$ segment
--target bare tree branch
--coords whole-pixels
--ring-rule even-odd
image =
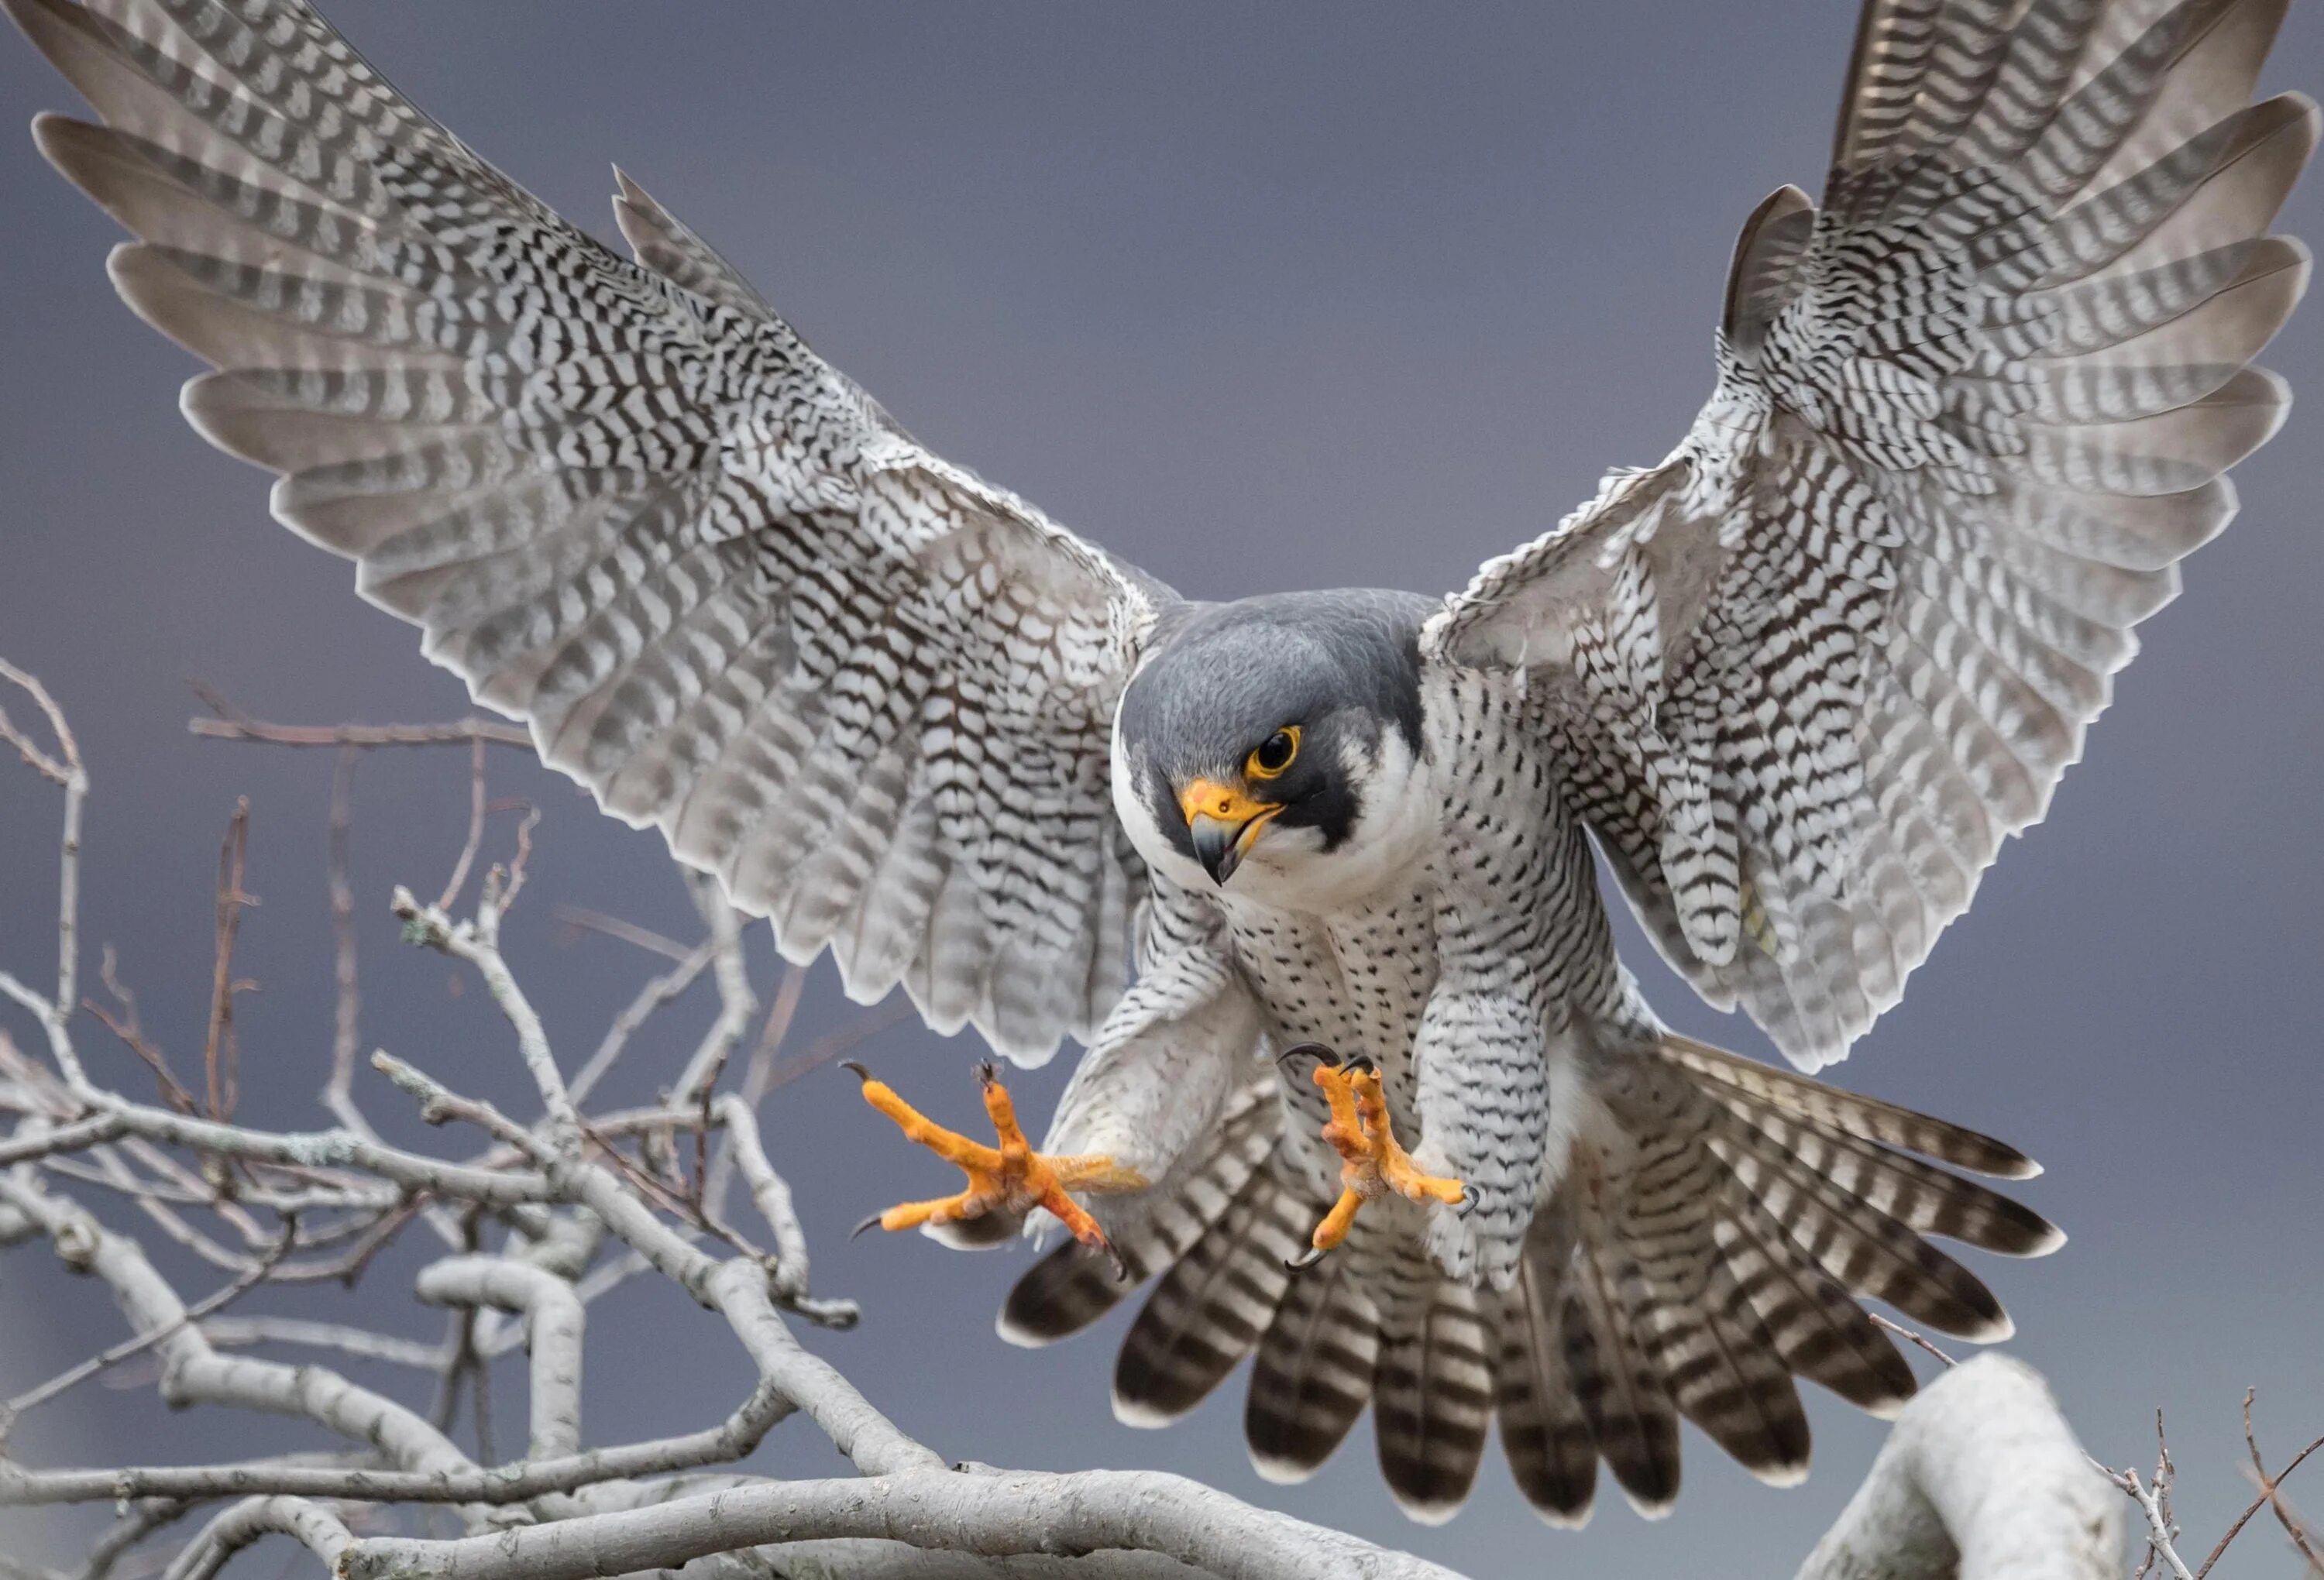
[[[323,1107],[342,1125],[358,1134],[368,1134],[370,1127],[352,1097],[352,1082],[359,1053],[360,988],[357,965],[354,894],[349,871],[354,773],[361,754],[354,748],[342,746],[337,753],[330,796],[327,841],[327,881],[335,946],[335,1009],[332,1064],[322,1096]]]
[[[363,725],[298,726],[263,722],[241,717],[195,717],[189,721],[189,731],[197,737],[294,747],[346,747],[367,748],[459,745],[476,740],[531,749],[530,736],[520,726],[481,717],[438,724],[368,726]]]
[[[424,1303],[475,1308],[487,1306],[522,1315],[530,1361],[531,1427],[528,1456],[535,1460],[570,1457],[581,1452],[581,1372],[584,1309],[568,1281],[536,1266],[503,1257],[465,1256],[435,1263],[420,1273],[414,1291]]]
[[[1802,1580],[2101,1580],[2117,1574],[2123,1539],[2115,1503],[2037,1374],[2016,1361],[1988,1352],[1946,1372],[1905,1406],[1860,1489],[1797,1574]]]
[[[233,1506],[212,1520],[165,1573],[164,1580],[210,1580],[235,1553],[269,1533],[292,1535],[335,1573],[340,1559],[349,1549],[355,1538],[337,1515],[321,1505],[293,1498],[266,1497],[248,1499]]]
[[[296,1222],[286,1220],[272,1254],[222,1289],[189,1308],[170,1324],[150,1327],[0,1405],[0,1444],[5,1444],[21,1415],[171,1337],[181,1327],[221,1309],[267,1279],[291,1243]]]
[[[105,1017],[162,1081],[160,1102],[140,1102],[91,1082],[75,1050],[69,990],[53,998],[3,975],[0,991],[41,1021],[50,1058],[33,1059],[0,1035],[0,1246],[43,1236],[64,1267],[99,1278],[126,1318],[129,1336],[14,1402],[23,1409],[107,1366],[144,1356],[166,1401],[294,1417],[338,1435],[348,1452],[191,1465],[34,1469],[0,1458],[0,1504],[119,1503],[122,1516],[92,1548],[78,1580],[101,1580],[156,1532],[197,1511],[208,1517],[169,1573],[208,1580],[237,1551],[270,1534],[288,1535],[344,1580],[395,1575],[527,1580],[684,1567],[694,1580],[760,1580],[771,1572],[948,1580],[1270,1580],[1320,1575],[1447,1580],[1449,1571],[1163,1474],[1103,1471],[1054,1475],[957,1465],[902,1429],[833,1362],[801,1347],[785,1313],[844,1327],[855,1304],[813,1296],[801,1216],[760,1125],[763,1103],[788,1080],[910,1014],[900,998],[791,1048],[806,972],[787,967],[739,1072],[734,1060],[758,1012],[741,918],[706,881],[694,880],[707,936],[690,946],[595,914],[558,912],[559,920],[627,939],[670,961],[623,1007],[569,1085],[542,1017],[501,952],[500,926],[521,884],[535,813],[528,807],[510,869],[487,867],[473,908],[457,916],[495,802],[485,798],[483,746],[524,739],[502,724],[310,729],[258,724],[220,703],[198,733],[337,749],[327,852],[337,1006],[322,1098],[335,1128],[287,1134],[233,1122],[232,931],[247,857],[245,824],[223,854],[205,1105],[171,1081],[108,967],[120,1014]],[[1863,1488],[1801,1573],[1809,1580],[1998,1575],[2077,1580],[2117,1572],[2119,1509],[2033,1373],[1990,1355],[1948,1371],[1905,1410]],[[447,1158],[385,1143],[359,1103],[357,917],[347,868],[355,757],[372,746],[468,745],[468,833],[446,896],[430,906],[394,891],[406,936],[474,969],[505,1021],[541,1107],[521,1121],[385,1052],[369,1061],[434,1124],[471,1127],[482,1141]],[[724,1419],[658,1439],[589,1441],[582,1409],[590,1300],[638,1273],[668,1279],[733,1337],[753,1376]],[[249,1289],[362,1275],[401,1226],[421,1212],[456,1254],[426,1264],[410,1288],[454,1314],[442,1343],[415,1342],[355,1321],[217,1314]],[[654,1019],[707,970],[718,987],[718,1013],[663,1097],[643,1107],[591,1110],[593,1093]],[[127,1234],[80,1204],[88,1187],[230,1274],[226,1286],[189,1306]],[[793,1416],[822,1433],[858,1473],[842,1480],[773,1481],[728,1470]],[[523,1346],[530,1425],[523,1458],[492,1465],[487,1366]],[[72,796],[87,779],[60,714],[45,703],[60,747],[33,744],[0,716],[0,736]],[[762,1251],[723,1216],[739,1179],[774,1244]],[[2305,1529],[2280,1495],[2284,1472],[2269,1478],[2247,1431],[2262,1497],[2297,1545]],[[2128,1484],[2171,1550],[2167,1477]],[[60,988],[69,990],[78,888],[69,880],[60,911]],[[394,1367],[373,1389],[312,1354]],[[456,1046],[421,1062],[466,1070],[476,1056]],[[437,1419],[397,1397],[434,1385]],[[305,1365],[247,1353],[257,1346],[297,1346]],[[77,872],[78,801],[67,827]],[[473,1426],[475,1456],[454,1439]]]
[[[1266,1513],[1194,1482],[1162,1474],[1107,1471],[969,1474],[937,1470],[882,1476],[871,1481],[782,1482],[447,1543],[374,1539],[346,1550],[338,1574],[347,1580],[571,1580],[679,1565],[696,1557],[769,1542],[866,1537],[983,1555],[1078,1555],[1125,1548],[1161,1554],[1222,1580],[1307,1580],[1323,1574],[1363,1580],[1453,1580],[1451,1570],[1285,1516]]]
[[[208,1116],[214,1119],[230,1119],[237,1104],[238,1055],[233,1024],[233,1000],[240,986],[231,972],[242,909],[257,902],[244,891],[250,802],[244,796],[237,803],[220,851],[216,901],[216,949],[211,1004],[204,1057]]]
[[[576,1152],[580,1144],[580,1118],[554,1059],[541,1020],[509,970],[497,945],[501,911],[489,893],[473,922],[454,923],[439,905],[422,908],[406,888],[397,887],[391,905],[394,914],[405,923],[408,939],[465,961],[476,970],[493,997],[517,1033],[520,1054],[540,1093],[559,1152]]]

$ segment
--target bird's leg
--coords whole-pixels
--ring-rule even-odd
[[[857,1233],[874,1225],[890,1231],[976,1219],[996,1210],[1020,1217],[1039,1207],[1051,1212],[1085,1245],[1105,1253],[1120,1271],[1122,1262],[1094,1219],[1067,1192],[1072,1191],[1125,1191],[1145,1188],[1145,1177],[1105,1154],[1048,1155],[1034,1151],[1018,1123],[1012,1101],[991,1063],[980,1064],[977,1073],[998,1145],[985,1145],[944,1128],[919,1113],[858,1063],[845,1065],[861,1079],[866,1102],[898,1124],[908,1140],[927,1147],[961,1169],[968,1178],[967,1189],[953,1196],[897,1205],[858,1226]]]
[[[1291,1262],[1293,1268],[1308,1267],[1343,1241],[1361,1205],[1391,1191],[1419,1203],[1434,1202],[1464,1208],[1471,1199],[1467,1188],[1458,1180],[1428,1175],[1418,1168],[1395,1138],[1376,1065],[1359,1055],[1341,1064],[1318,1063],[1311,1078],[1324,1093],[1331,1112],[1321,1136],[1342,1157],[1341,1195],[1313,1233],[1310,1249]]]

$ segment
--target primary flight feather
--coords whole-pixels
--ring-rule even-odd
[[[1448,598],[1348,591],[1192,603],[916,443],[873,400],[814,354],[726,262],[624,177],[614,206],[632,262],[567,224],[400,96],[302,0],[0,0],[102,118],[35,123],[47,157],[135,234],[109,265],[131,306],[217,369],[186,387],[186,415],[214,444],[277,472],[276,517],[358,565],[358,586],[624,821],[653,824],[804,961],[828,948],[857,998],[904,988],[926,1019],[1034,1063],[1071,1035],[1090,1044],[1038,1153],[991,1081],[997,1149],[937,1132],[876,1081],[866,1095],[971,1172],[969,1190],[885,1217],[987,1244],[1045,1209],[1157,1290],[1124,1341],[1114,1400],[1125,1419],[1171,1419],[1255,1352],[1246,1434],[1266,1474],[1311,1474],[1370,1404],[1388,1484],[1416,1517],[1443,1518],[1466,1496],[1494,1416],[1526,1497],[1554,1520],[1586,1513],[1601,1459],[1642,1510],[1675,1496],[1682,1415],[1769,1481],[1803,1474],[1809,1447],[1794,1374],[1886,1411],[1914,1378],[1857,1297],[1973,1337],[2008,1330],[1989,1292],[1924,1236],[2028,1255],[2058,1243],[2043,1219],[1942,1167],[2020,1177],[2033,1166],[2000,1143],[1670,1034],[1615,958],[1593,844],[1665,957],[1713,1005],[1743,1006],[1803,1069],[1843,1057],[1964,907],[2003,838],[2035,822],[2184,556],[2233,514],[2227,470],[2275,431],[2288,395],[2251,361],[2301,294],[2308,255],[2266,229],[2317,138],[2308,100],[2248,101],[2283,0],[1868,0],[1821,205],[1786,187],[1747,223],[1719,319],[1713,395],[1668,460],[1609,478],[1591,501]],[[1072,1245],[1029,1272],[1001,1317],[1005,1335],[1039,1344],[1085,1327],[1129,1286]]]

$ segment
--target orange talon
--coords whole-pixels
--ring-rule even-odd
[[[1462,1207],[1469,1199],[1468,1190],[1459,1180],[1428,1175],[1418,1168],[1395,1138],[1377,1067],[1360,1057],[1340,1066],[1319,1062],[1311,1078],[1324,1093],[1331,1112],[1321,1135],[1342,1157],[1341,1195],[1311,1236],[1311,1249],[1288,1263],[1296,1269],[1309,1266],[1343,1242],[1362,1203],[1392,1191],[1413,1201]]]
[[[927,1147],[964,1171],[968,1188],[954,1196],[900,1204],[859,1225],[857,1233],[876,1224],[886,1232],[974,1220],[996,1210],[1021,1217],[1038,1207],[1054,1214],[1083,1245],[1105,1253],[1120,1272],[1125,1265],[1094,1219],[1067,1191],[1125,1191],[1145,1188],[1145,1178],[1104,1154],[1047,1155],[1033,1150],[1015,1116],[1013,1103],[991,1063],[978,1067],[984,1103],[1000,1144],[989,1147],[945,1129],[920,1114],[861,1065],[849,1061],[845,1066],[860,1078],[866,1102],[896,1123],[908,1140]]]

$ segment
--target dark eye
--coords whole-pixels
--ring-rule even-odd
[[[1296,758],[1300,739],[1300,729],[1296,725],[1286,727],[1276,731],[1250,754],[1247,763],[1247,772],[1251,778],[1272,779],[1285,772]]]

